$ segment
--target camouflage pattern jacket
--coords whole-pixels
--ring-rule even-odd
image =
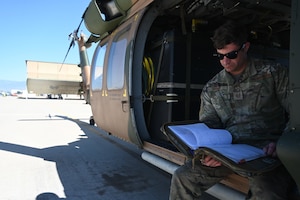
[[[236,81],[231,75],[223,69],[205,85],[201,94],[201,106],[198,119],[213,128],[224,128],[232,133],[234,142],[250,143],[251,145],[259,140],[276,140],[282,133],[286,126],[288,109],[288,102],[287,98],[288,88],[288,73],[287,68],[280,65],[260,60],[248,59],[248,65],[245,70]]]

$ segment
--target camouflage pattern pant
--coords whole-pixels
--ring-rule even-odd
[[[204,166],[199,163],[195,163],[195,165],[193,168],[191,162],[187,162],[186,164],[177,169],[173,175],[171,183],[170,196],[169,200],[193,200],[200,199],[202,193],[209,188],[220,181],[225,177],[233,172],[227,168],[223,166],[214,168]],[[261,176],[256,176],[249,179],[250,188],[249,193],[245,199],[256,200],[287,200],[288,187],[292,181],[290,176],[283,166],[271,172],[265,174]]]

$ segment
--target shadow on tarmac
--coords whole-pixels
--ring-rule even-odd
[[[63,200],[66,198],[59,198],[56,194],[52,193],[41,193],[43,194],[39,194],[36,198],[36,200]]]
[[[11,152],[42,158],[45,160],[55,162],[58,174],[63,185],[66,198],[59,198],[56,194],[49,192],[39,194],[35,200],[86,199],[141,199],[145,200],[149,199],[168,199],[168,195],[170,175],[150,165],[147,165],[140,157],[140,151],[135,146],[131,146],[124,142],[114,137],[109,135],[100,129],[87,123],[63,116],[55,116],[62,119],[71,121],[75,123],[80,127],[84,134],[79,136],[78,141],[61,146],[57,146],[41,149],[9,143],[0,142],[0,149]]]

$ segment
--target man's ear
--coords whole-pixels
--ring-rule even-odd
[[[250,42],[247,42],[243,44],[245,45],[244,49],[245,53],[246,51],[247,53],[250,46]]]

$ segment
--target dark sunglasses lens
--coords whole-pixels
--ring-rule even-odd
[[[232,51],[234,52],[230,52],[226,54],[218,54],[220,53],[214,54],[221,60],[223,60],[224,56],[225,56],[230,59],[234,59],[237,58],[238,51]]]
[[[224,57],[224,55],[222,54],[217,54],[217,56],[221,61]]]
[[[236,51],[232,52],[231,52],[225,55],[226,57],[230,59],[234,59],[238,57],[237,56],[238,52]]]

